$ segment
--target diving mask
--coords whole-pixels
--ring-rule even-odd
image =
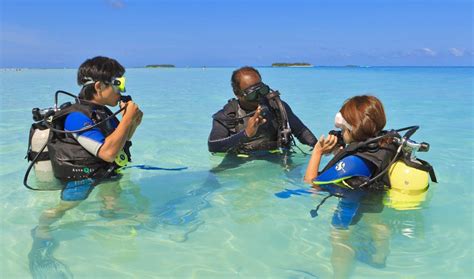
[[[117,91],[122,92],[120,93],[126,92],[125,83],[126,83],[126,79],[123,75],[122,77],[116,78],[114,78],[111,80],[111,84]]]
[[[261,97],[266,95],[270,92],[270,88],[265,84],[261,82],[260,82],[244,90],[242,90],[242,95],[245,99],[245,100],[250,102],[254,101],[258,101]]]
[[[345,120],[340,112],[338,112],[335,116],[335,127],[340,129],[344,129],[345,128],[352,132],[353,128],[346,120]]]
[[[113,86],[115,90],[116,91],[121,93],[126,92],[125,84],[126,80],[124,76],[116,78],[114,78],[109,82],[105,82]],[[86,82],[83,85],[83,87],[93,84],[96,82],[93,78],[87,77],[85,77]]]

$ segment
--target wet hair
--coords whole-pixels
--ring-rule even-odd
[[[90,77],[93,81],[98,81],[108,85],[114,77],[122,77],[125,72],[124,68],[119,62],[114,59],[106,57],[100,56],[88,59],[81,64],[78,70],[77,75],[77,81],[78,85],[82,86],[79,96],[79,98],[87,100],[91,100],[96,93],[97,93],[95,89],[94,84],[83,86],[86,82],[88,82]]]
[[[353,97],[345,101],[340,111],[343,117],[353,128],[351,132],[352,138],[356,141],[363,141],[376,136],[385,126],[386,122],[386,118],[383,105],[379,99],[373,96],[365,95]]]
[[[235,95],[241,95],[241,91],[240,84],[241,77],[245,74],[254,73],[258,75],[261,80],[261,76],[258,70],[252,67],[248,66],[244,66],[234,71],[233,72],[231,79],[231,85],[233,89]]]

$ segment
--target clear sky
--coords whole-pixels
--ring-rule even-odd
[[[290,0],[286,1],[272,0],[171,0],[167,1],[157,0],[0,0],[1,46],[0,67],[76,67],[87,58],[103,55],[118,59],[124,66],[129,67],[169,63],[178,66],[238,66],[243,65],[264,66],[276,62],[307,62],[317,65],[340,65],[437,66],[474,65],[473,27],[474,0]]]

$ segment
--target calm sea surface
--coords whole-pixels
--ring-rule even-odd
[[[221,172],[209,172],[222,161],[222,157],[210,155],[207,150],[207,139],[211,126],[211,115],[221,108],[233,95],[229,81],[233,68],[178,68],[174,69],[127,69],[127,91],[144,111],[144,118],[134,137],[133,154],[134,163],[163,167],[188,167],[182,171],[127,169],[120,185],[95,189],[87,199],[51,226],[49,247],[35,254],[31,232],[37,225],[41,212],[56,205],[59,199],[59,191],[35,192],[23,188],[22,181],[27,165],[25,158],[32,107],[52,107],[54,92],[59,89],[75,93],[80,89],[75,83],[76,70],[63,69],[39,70],[0,70],[0,186],[0,257],[0,274],[2,278],[31,278],[30,265],[36,276],[46,274],[53,279],[65,274],[77,278],[142,278],[165,277],[221,278],[250,277],[287,278],[328,278],[332,276],[331,255],[331,219],[337,203],[337,198],[329,199],[320,209],[318,217],[312,219],[309,213],[321,200],[323,196],[303,194],[282,199],[275,196],[279,191],[307,188],[301,181],[309,158],[300,153],[294,155],[291,170],[285,170],[280,164],[259,159]],[[260,68],[263,80],[282,94],[282,98],[318,137],[333,128],[333,118],[345,99],[356,94],[370,93],[379,97],[385,105],[389,129],[415,125],[422,126],[412,139],[431,143],[431,151],[417,154],[435,167],[439,182],[430,186],[426,200],[418,210],[398,211],[386,207],[382,217],[390,231],[390,251],[385,268],[377,269],[358,261],[354,262],[352,278],[473,278],[473,232],[474,68]],[[104,196],[113,195],[113,214],[104,214]],[[29,179],[34,186],[35,179],[33,174]]]

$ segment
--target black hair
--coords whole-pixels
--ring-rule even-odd
[[[125,68],[117,61],[111,58],[100,56],[98,56],[87,60],[81,64],[78,70],[77,75],[77,82],[79,86],[83,86],[78,97],[86,100],[91,100],[96,92],[94,84],[84,86],[83,85],[91,79],[96,82],[98,81],[107,84],[115,77],[122,77],[125,72]]]
[[[252,67],[248,66],[244,66],[234,71],[233,72],[231,79],[231,85],[233,89],[234,93],[234,94],[239,95],[241,94],[241,90],[240,85],[239,87],[241,77],[244,73],[248,73],[251,72],[256,73],[259,77],[261,80],[261,76],[258,70]]]

